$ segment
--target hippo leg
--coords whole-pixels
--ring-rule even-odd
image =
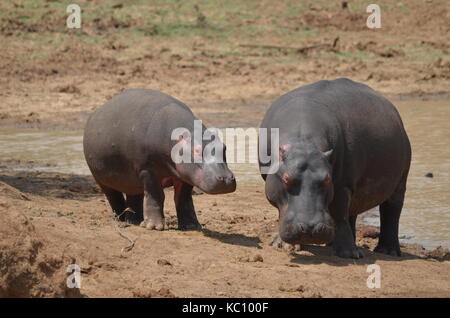
[[[301,246],[302,245],[298,244],[293,245],[285,242],[280,238],[279,234],[275,234],[272,238],[269,243],[269,245],[277,249],[279,249],[291,252],[295,251],[299,251],[301,250]]]
[[[332,245],[334,255],[344,258],[353,258],[358,259],[363,257],[362,250],[355,245],[355,241],[348,214],[351,196],[351,191],[347,189],[337,192],[334,200],[333,215],[336,230],[335,231],[335,237]]]
[[[125,220],[130,223],[133,224],[140,224],[143,220],[143,202],[144,196],[145,195],[142,194],[138,195],[126,195],[126,203],[127,207],[131,210],[127,213],[125,213]]]
[[[198,221],[193,204],[192,193],[193,186],[190,185],[181,181],[174,182],[174,197],[176,208],[178,221],[178,225],[180,230],[201,230],[202,227]]]
[[[164,230],[165,224],[163,209],[165,196],[164,197],[164,192],[159,181],[148,171],[142,171],[140,175],[144,185],[143,215],[144,220],[140,224],[141,226],[151,230]]]
[[[356,242],[356,223],[357,217],[356,215],[354,216],[349,216],[349,222],[352,232],[354,241]]]
[[[126,206],[124,198],[122,193],[118,191],[112,189],[103,185],[99,184],[109,203],[113,211],[120,221],[125,221],[125,217],[123,212],[126,208]]]
[[[405,190],[403,189],[399,192],[398,192],[391,197],[380,205],[380,232],[379,241],[377,247],[373,250],[376,252],[396,256],[401,256],[401,252],[400,247],[398,236],[399,220],[402,208],[403,207],[404,195]]]

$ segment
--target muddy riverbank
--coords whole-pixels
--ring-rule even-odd
[[[8,274],[0,277],[0,296],[49,296],[126,297],[386,297],[450,297],[450,256],[447,250],[426,251],[418,245],[402,244],[403,257],[394,257],[371,252],[376,243],[377,229],[363,228],[358,231],[358,245],[364,249],[365,258],[358,260],[347,260],[331,256],[330,248],[323,246],[310,246],[296,252],[277,250],[267,244],[276,229],[276,213],[264,199],[262,187],[240,186],[235,193],[221,196],[197,195],[194,198],[203,232],[181,232],[176,229],[176,217],[171,190],[167,191],[165,212],[169,230],[162,232],[149,231],[137,226],[116,226],[107,205],[91,177],[47,172],[1,172],[0,174],[0,251],[0,266],[8,269]],[[80,265],[82,280],[80,294],[73,294],[65,288],[65,268],[72,263]],[[369,289],[366,284],[368,276],[367,265],[376,263],[381,266],[382,284],[380,289]],[[118,230],[136,242],[132,250],[128,252],[123,250],[130,243],[120,236]]]
[[[191,2],[136,1],[118,4],[100,0],[82,1],[83,23],[81,30],[69,30],[65,27],[67,3],[58,1],[17,1],[0,4],[0,101],[0,296],[183,297],[450,297],[450,262],[447,249],[449,245],[449,137],[450,105],[449,12],[446,0],[396,2],[381,0],[383,27],[377,31],[366,28],[366,1],[357,0],[346,3],[308,0],[300,2],[267,0],[263,1],[200,1],[196,10]],[[81,131],[89,114],[118,92],[128,88],[146,88],[160,90],[186,102],[208,127],[256,127],[274,98],[296,87],[319,80],[346,77],[366,83],[393,101],[401,113],[412,142],[413,159],[405,206],[401,220],[402,258],[371,253],[376,241],[377,229],[364,227],[358,232],[358,242],[367,257],[358,261],[334,258],[329,247],[315,246],[293,253],[274,249],[267,244],[277,228],[277,214],[264,197],[264,188],[255,166],[230,165],[239,178],[236,193],[222,196],[197,195],[194,199],[203,232],[177,232],[172,192],[168,190],[166,212],[169,231],[151,232],[135,226],[116,227],[104,198],[89,175],[82,156]],[[65,288],[66,266],[74,263],[81,267],[82,284],[79,294]],[[374,263],[382,267],[382,288],[367,288],[367,266]],[[131,252],[121,251],[130,244],[117,231],[137,240]],[[376,225],[378,220],[368,215],[368,223]]]
[[[450,256],[448,249],[448,226],[449,149],[443,145],[450,135],[447,119],[448,105],[446,101],[396,101],[411,139],[413,150],[413,160],[404,211],[401,218],[402,258],[372,253],[378,235],[376,211],[370,212],[359,225],[357,244],[364,250],[365,258],[360,260],[345,260],[332,256],[330,248],[323,246],[306,246],[299,252],[276,250],[268,244],[277,227],[277,213],[264,197],[264,186],[255,165],[230,164],[238,179],[237,192],[222,196],[196,195],[194,199],[203,232],[181,232],[176,229],[176,217],[171,190],[166,191],[166,215],[169,231],[151,232],[136,226],[117,225],[114,221],[108,206],[85,166],[81,146],[81,130],[1,129],[0,139],[3,146],[0,151],[0,233],[2,237],[0,266],[8,267],[8,274],[0,279],[0,296],[181,297],[450,297]],[[79,295],[64,287],[66,265],[77,263],[82,269],[82,287]],[[368,264],[379,264],[382,271],[382,289],[369,289],[366,284]],[[131,252],[123,252],[130,243],[118,234],[119,230],[136,242]],[[20,238],[12,235],[11,228],[21,232]],[[23,278],[24,270],[31,275]],[[433,178],[424,176],[433,172]]]
[[[449,211],[450,203],[450,196],[447,191],[450,186],[450,151],[445,143],[450,137],[450,126],[448,122],[450,114],[450,105],[448,101],[438,100],[415,100],[411,98],[405,98],[401,101],[398,97],[393,99],[402,117],[412,144],[413,156],[404,209],[401,220],[400,235],[402,242],[422,244],[430,250],[439,246],[450,246],[450,215]],[[34,170],[35,171],[69,173],[81,175],[90,175],[82,151],[82,130],[24,129],[0,129],[0,142],[3,146],[0,150],[0,169],[7,171],[15,170],[20,171]],[[263,187],[256,162],[243,164],[230,163],[230,167],[235,172],[239,185]],[[246,120],[254,126],[258,125],[257,119],[244,113],[239,116],[233,113],[229,121],[220,120],[220,126],[224,127],[229,122],[231,127],[239,124],[235,117]],[[377,209],[364,215],[365,224],[377,226],[379,222]],[[256,141],[246,147],[246,152],[256,153]],[[264,102],[259,108],[263,109]]]

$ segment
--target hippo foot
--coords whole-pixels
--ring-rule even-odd
[[[292,252],[299,251],[302,249],[301,248],[300,244],[297,244],[293,245],[285,242],[281,240],[279,234],[275,234],[272,238],[269,243],[269,245],[277,249],[281,249],[282,250]]]
[[[358,259],[365,257],[364,256],[362,249],[358,248],[357,246],[345,247],[337,247],[333,244],[333,255],[343,258],[347,258]]]
[[[150,230],[156,230],[161,231],[165,229],[165,223],[164,219],[156,220],[148,219],[146,219],[140,223],[140,226]]]
[[[128,214],[126,214],[124,220],[126,222],[135,225],[139,225],[143,220],[143,219],[142,215],[139,215],[135,213],[134,214],[130,213]]]
[[[133,225],[140,225],[142,222],[142,217],[130,216],[132,217],[127,217],[125,218],[125,222],[126,222]]]
[[[393,256],[401,256],[401,251],[399,246],[383,246],[379,244],[378,244],[376,248],[375,247],[374,252],[379,253],[385,254]]]
[[[185,209],[177,212],[178,222],[178,226],[179,230],[184,231],[201,231],[202,227],[198,220],[194,209]]]
[[[202,227],[198,221],[194,222],[192,222],[179,224],[179,230],[184,231],[201,231],[202,229]]]
[[[200,223],[199,223],[195,214],[195,212],[192,212],[190,216],[186,217],[186,216],[183,217],[178,219],[178,224],[179,230],[186,231],[201,231],[202,227]]]
[[[143,218],[142,213],[136,212],[132,209],[130,208],[126,208],[120,214],[116,214],[116,217],[120,222],[124,222],[129,223],[134,225],[138,225],[142,222]]]

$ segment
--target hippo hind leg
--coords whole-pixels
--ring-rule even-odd
[[[197,218],[193,203],[192,195],[192,191],[193,187],[190,185],[181,181],[175,181],[174,184],[174,199],[176,207],[178,221],[178,225],[180,230],[201,230],[202,228]]]
[[[120,192],[100,184],[99,184],[109,203],[113,211],[120,221],[125,221],[125,213],[123,213],[126,208],[126,206],[123,194]]]
[[[126,212],[124,216],[126,221],[132,224],[139,225],[143,220],[143,206],[144,194],[140,194],[138,195],[126,195],[126,204],[129,209],[130,210]]]
[[[163,230],[166,228],[163,208],[164,204],[165,196],[159,180],[154,176],[152,172],[148,170],[143,170],[145,171],[141,171],[140,176],[144,186],[143,207],[143,220],[139,225],[150,230]]]
[[[356,242],[356,225],[357,215],[353,216],[349,216],[349,222],[350,226],[353,236],[354,241]]]
[[[398,236],[399,220],[404,201],[405,187],[404,185],[387,200],[380,205],[380,233],[378,245],[374,250],[376,252],[396,256],[401,256],[400,246]]]

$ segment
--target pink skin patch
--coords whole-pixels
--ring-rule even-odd
[[[192,148],[192,152],[194,160],[195,163],[195,160],[202,160],[202,146],[200,145],[194,145]]]
[[[174,179],[176,178],[170,177],[166,177],[161,180],[161,186],[162,188],[166,188],[174,185]]]
[[[327,174],[323,182],[324,182],[324,185],[327,186],[331,184],[331,177],[327,172]]]
[[[290,186],[292,184],[292,180],[287,172],[285,172],[282,174],[282,178],[281,178],[284,184],[287,184],[285,185]]]
[[[281,162],[284,162],[286,156],[286,152],[290,151],[291,147],[292,147],[291,144],[284,144],[279,147],[279,158]]]

